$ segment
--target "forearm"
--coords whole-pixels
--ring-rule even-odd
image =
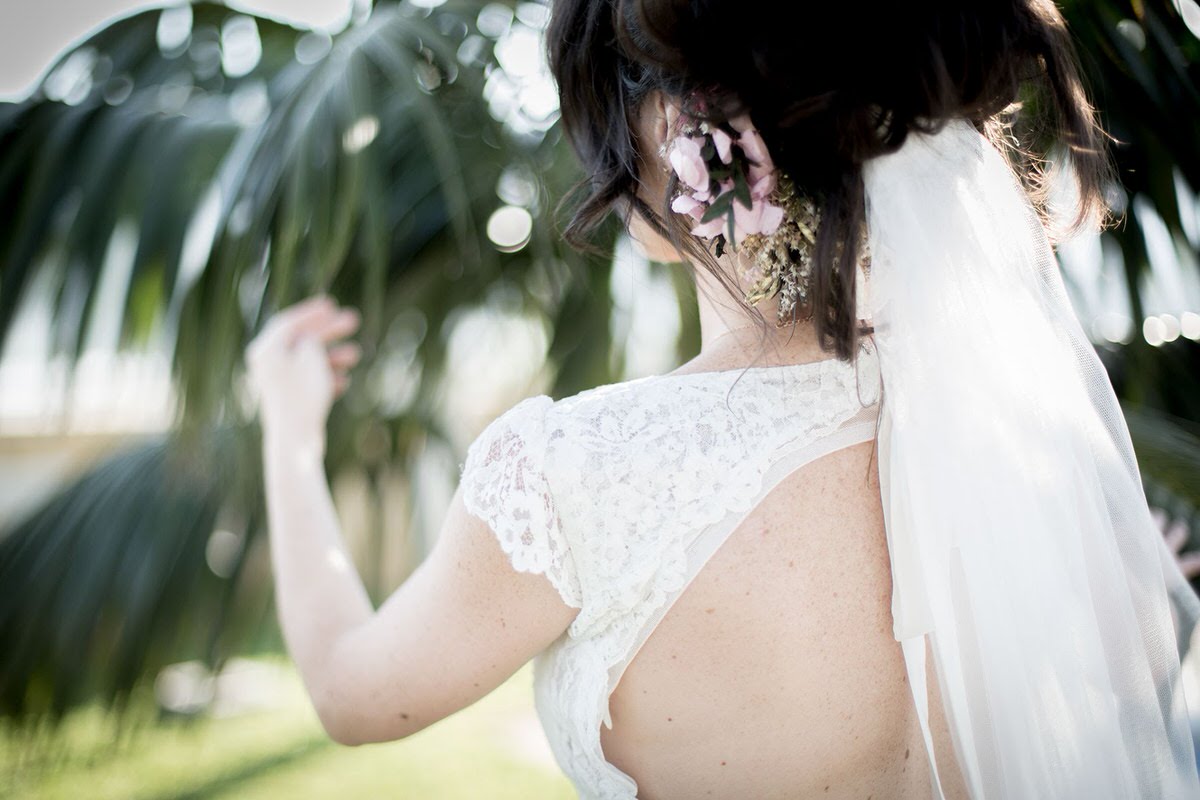
[[[264,434],[263,453],[271,558],[274,574],[276,604],[285,642],[319,711],[324,699],[337,688],[331,685],[334,648],[340,637],[370,618],[374,610],[341,535],[340,528],[323,467],[324,441],[318,435],[305,440],[269,433]]]

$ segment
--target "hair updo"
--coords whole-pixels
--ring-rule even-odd
[[[644,99],[656,88],[679,103],[700,92],[706,110],[684,105],[686,113],[715,123],[749,112],[778,168],[818,202],[822,214],[812,258],[811,308],[821,348],[850,360],[858,342],[855,271],[861,255],[860,232],[865,223],[864,161],[899,149],[911,131],[934,132],[952,118],[966,118],[1001,148],[1042,216],[1046,216],[1048,186],[1043,158],[1052,144],[1064,144],[1077,179],[1079,204],[1072,227],[1107,217],[1102,196],[1112,172],[1103,131],[1083,87],[1074,47],[1060,12],[1051,0],[964,0],[928,3],[780,2],[773,0],[553,0],[547,35],[548,61],[559,88],[562,125],[587,174],[575,188],[586,192],[562,233],[570,245],[588,250],[591,235],[615,208],[627,225],[633,209],[681,252],[690,254],[732,292],[736,289],[709,251],[670,208],[670,187],[657,212],[637,196],[639,155],[634,127]]]

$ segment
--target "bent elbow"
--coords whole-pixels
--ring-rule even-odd
[[[358,747],[372,742],[356,735],[351,731],[326,726],[325,730],[330,739],[337,744],[346,747]]]
[[[328,707],[317,706],[316,710],[319,721],[327,736],[334,742],[342,746],[355,747],[368,743],[355,726],[346,720],[344,714]]]
[[[417,728],[408,724],[387,724],[381,719],[357,713],[348,713],[344,706],[318,707],[318,717],[326,733],[333,742],[348,747],[357,747],[368,744],[381,743],[403,739],[415,732]]]
[[[338,692],[324,691],[310,692],[313,708],[319,721],[327,736],[334,742],[344,746],[355,747],[372,741],[363,733],[366,726],[360,714],[354,712],[353,704],[347,702],[347,698]]]

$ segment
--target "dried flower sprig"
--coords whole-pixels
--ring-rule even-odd
[[[781,326],[792,320],[796,307],[805,304],[809,298],[809,282],[811,277],[817,230],[820,220],[819,208],[811,198],[799,192],[787,176],[780,174],[775,198],[786,211],[785,218],[777,231],[765,236],[755,235],[748,236],[742,249],[746,260],[751,266],[748,277],[754,280],[745,294],[745,301],[752,305],[767,297],[778,296],[778,321]]]

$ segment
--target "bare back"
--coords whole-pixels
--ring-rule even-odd
[[[640,800],[684,798],[929,798],[929,768],[900,647],[892,635],[890,566],[872,440],[831,452],[789,473],[743,520],[683,591],[629,663],[609,700],[613,729],[600,729],[605,756],[638,782]],[[949,741],[936,682],[930,674],[931,714],[936,756],[948,799],[967,797]]]

